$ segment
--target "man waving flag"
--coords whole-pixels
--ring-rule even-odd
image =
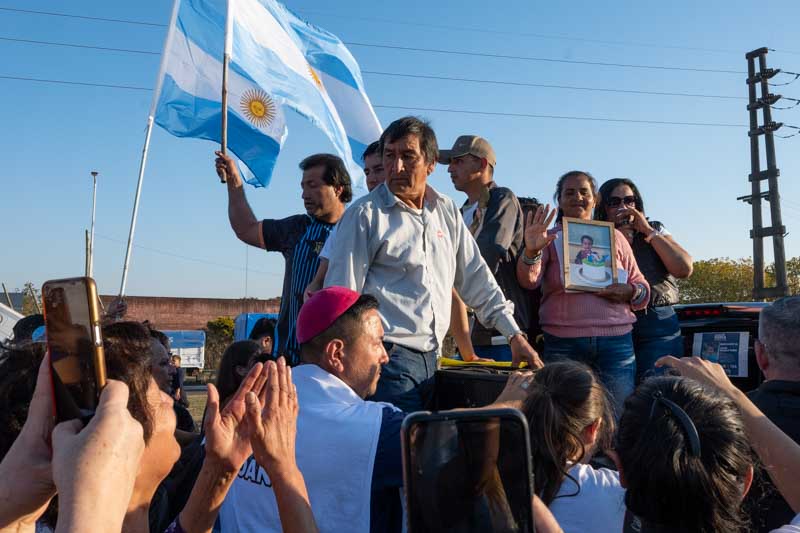
[[[282,109],[287,106],[305,117],[325,133],[348,166],[352,176],[361,176],[361,169],[353,158],[380,136],[381,128],[366,94],[357,62],[337,37],[300,19],[275,0],[176,0],[178,4],[168,31],[159,81],[160,88],[154,121],[175,136],[204,138],[216,141],[221,140],[221,115],[222,59],[226,44],[226,19],[228,30],[227,40],[230,57],[227,86],[228,92],[228,144],[231,150],[255,176],[249,182],[257,186],[268,186],[276,159],[288,132]]]

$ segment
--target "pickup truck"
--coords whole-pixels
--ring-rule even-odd
[[[723,366],[734,384],[743,391],[755,389],[764,379],[757,365],[754,350],[754,341],[758,334],[759,311],[770,304],[763,302],[737,302],[731,303],[687,304],[675,306],[681,327],[684,344],[684,355],[699,355],[719,363]]]

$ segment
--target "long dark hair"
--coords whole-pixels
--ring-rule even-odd
[[[688,531],[706,533],[746,531],[747,523],[741,508],[744,481],[754,460],[738,409],[732,401],[688,378],[668,376],[648,379],[626,400],[620,421],[616,447],[627,489],[625,499],[627,509],[645,522]],[[699,436],[700,455],[692,452],[690,433],[676,415],[662,405],[655,405],[658,397],[667,399],[683,409],[693,423]]]
[[[568,474],[568,462],[578,463],[587,455],[582,434],[586,427],[600,419],[601,423],[596,444],[598,449],[609,449],[614,431],[614,416],[608,392],[588,366],[572,361],[550,363],[537,372],[522,410],[529,422],[536,494],[548,505],[552,502]]]
[[[572,170],[560,176],[557,181],[556,188],[553,198],[556,205],[559,205],[561,193],[562,193],[564,182],[568,179],[574,177],[584,176],[588,179],[594,197],[599,200],[599,195],[597,181],[589,172],[578,170]],[[556,223],[560,222],[563,216],[563,211],[559,206],[556,219]]]
[[[606,209],[608,200],[611,196],[612,191],[620,185],[627,185],[633,192],[635,199],[635,206],[637,210],[643,214],[645,213],[643,199],[637,187],[632,180],[625,178],[614,178],[603,183],[599,190],[599,200],[594,212],[594,220],[607,221]]]
[[[129,398],[127,407],[133,418],[142,424],[144,432],[144,441],[148,443],[154,429],[154,420],[155,414],[150,409],[147,397],[147,393],[152,377],[150,369],[151,363],[151,330],[140,322],[124,321],[114,323],[104,326],[102,332],[107,374],[109,378],[120,380],[127,384],[129,389]]]
[[[252,357],[261,355],[262,349],[261,344],[253,340],[241,340],[233,343],[227,347],[221,359],[217,374],[216,384],[221,402],[221,406],[227,403],[228,398],[232,396],[238,389],[243,379],[236,371],[237,366],[247,367]]]

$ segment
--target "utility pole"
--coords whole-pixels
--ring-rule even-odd
[[[773,122],[771,108],[782,96],[769,93],[769,79],[779,73],[781,69],[769,69],[766,63],[767,48],[761,48],[745,54],[748,64],[748,76],[747,81],[749,97],[749,131],[751,158],[751,172],[748,177],[751,184],[751,194],[736,198],[752,205],[753,228],[749,234],[753,242],[753,255],[754,277],[753,299],[757,301],[785,296],[788,294],[784,240],[786,229],[782,222],[779,191],[777,178],[780,174],[776,164],[774,133],[784,124]],[[775,287],[765,287],[764,237],[772,237],[775,272]],[[762,214],[762,200],[769,202],[771,226],[764,228]],[[761,171],[760,146],[759,139],[763,134],[767,168]],[[758,110],[762,111],[763,125],[759,126]],[[766,190],[762,191],[761,181],[767,181]],[[756,93],[760,85],[760,99]],[[756,62],[758,62],[758,72],[756,72]]]

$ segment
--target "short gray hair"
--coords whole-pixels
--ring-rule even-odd
[[[800,365],[800,296],[783,297],[777,300],[769,306],[761,310],[759,321],[759,339],[765,347],[770,358],[777,360],[781,365],[789,364]]]

